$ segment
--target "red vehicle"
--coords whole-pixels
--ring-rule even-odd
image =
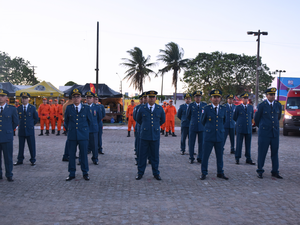
[[[293,89],[288,92],[286,102],[284,114],[283,123],[283,135],[286,136],[287,136],[289,131],[290,132],[300,131],[300,89]]]

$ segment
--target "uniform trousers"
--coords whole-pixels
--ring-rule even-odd
[[[237,133],[236,143],[236,147],[235,158],[237,160],[241,158],[242,150],[242,146],[243,140],[245,137],[245,156],[247,161],[251,161],[251,142],[252,136],[251,132],[250,134]]]
[[[63,122],[63,117],[62,116],[58,116],[57,125],[57,131],[61,131],[61,126]]]
[[[31,158],[30,157],[30,162],[33,163],[35,163],[36,159],[36,149],[35,136],[33,135],[29,135],[31,136],[19,136],[19,149],[18,158],[18,162],[22,163],[24,159],[24,152],[25,144],[25,140],[27,140],[27,142]]]
[[[260,137],[259,135],[258,140],[258,166],[257,173],[262,173],[264,172],[263,168],[264,166],[265,160],[268,150],[268,149],[270,145],[271,153],[272,169],[271,173],[273,174],[277,174],[279,173],[278,168],[279,170],[278,148],[279,148],[279,137]]]
[[[135,131],[135,127],[136,123],[134,119],[133,120],[133,116],[129,116],[128,121],[128,131],[132,131],[131,130],[132,125],[134,129],[134,133]]]
[[[140,139],[140,146],[138,156],[138,174],[142,175],[144,174],[147,162],[147,161],[148,156],[151,162],[153,176],[161,174],[160,173],[159,169],[158,171],[159,161],[159,144],[160,140],[154,140],[156,141]]]
[[[225,128],[224,139],[224,145],[225,147],[226,140],[228,135],[229,135],[231,147],[231,152],[235,151],[234,150],[234,146],[235,132],[235,128]],[[223,149],[224,151],[224,148]]]
[[[47,119],[40,119],[40,122],[41,130],[44,130],[44,125],[46,125],[46,130],[49,130],[49,120]]]
[[[69,147],[68,140],[66,140],[66,142],[63,156],[63,160],[68,160],[69,158]]]
[[[202,160],[203,150],[203,131],[199,132],[197,132],[189,130],[189,148],[190,160],[194,160],[194,149],[197,135],[198,137],[198,153],[197,158],[198,160]]]
[[[83,175],[88,174],[89,169],[87,156],[88,140],[83,140],[79,141],[75,140],[68,140],[69,148],[69,165],[68,169],[69,173],[69,176],[74,177],[75,177],[76,167],[76,156],[77,144],[79,147],[79,156],[81,168]]]
[[[102,120],[99,124],[98,140],[98,153],[102,153],[103,149],[102,151],[103,148],[102,147],[102,140],[103,128],[103,124]]]
[[[6,177],[9,178],[13,176],[12,169],[13,171],[13,141],[8,142],[0,143],[0,175],[2,175],[2,153],[3,151],[3,156],[4,160],[6,173],[5,174]]]
[[[181,127],[181,151],[184,152],[185,152],[186,146],[186,139],[189,135],[189,127]]]
[[[166,128],[166,132],[169,132],[171,129],[174,134],[175,130],[175,120],[167,120]]]
[[[98,132],[93,132],[95,133],[89,133],[89,140],[88,147],[88,151],[91,151],[92,153],[92,158],[91,158],[93,162],[98,162]]]
[[[203,175],[207,175],[208,173],[208,162],[213,146],[215,150],[215,151],[217,166],[217,174],[222,174],[224,173],[223,168],[223,141],[221,142],[212,142],[204,141],[203,146],[203,155],[201,167],[202,173]]]
[[[56,118],[52,117],[50,117],[50,122],[52,131],[53,130],[55,130],[56,122]]]

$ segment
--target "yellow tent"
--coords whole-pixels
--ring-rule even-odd
[[[29,88],[16,91],[15,95],[18,97],[20,96],[20,93],[25,92],[29,93],[31,96],[32,97],[63,97],[64,94],[55,87],[49,82],[42,81],[42,82],[33,86]]]

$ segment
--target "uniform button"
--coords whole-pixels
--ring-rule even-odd
[[[75,124],[78,125],[78,123]]]
[[[153,114],[150,115],[153,116]]]
[[[274,121],[271,122],[274,123]]]
[[[273,115],[273,112],[272,113]]]
[[[198,123],[200,122],[199,120]]]
[[[153,125],[152,126],[153,128]]]
[[[274,126],[273,127],[274,129]]]
[[[2,131],[1,129],[0,132]]]
[[[1,120],[0,120],[1,123],[3,121]]]
[[[218,126],[218,124],[215,125]]]
[[[248,123],[247,124],[248,126]]]
[[[218,120],[215,121],[218,122]]]
[[[218,118],[218,116],[215,117]]]
[[[273,115],[272,118],[274,118]]]
[[[78,129],[78,127],[75,128]]]
[[[77,118],[76,120],[78,120]]]
[[[77,116],[78,118],[78,115]]]
[[[153,123],[153,121],[150,122]]]
[[[218,130],[217,128],[216,131]]]
[[[25,127],[26,129],[26,126]]]

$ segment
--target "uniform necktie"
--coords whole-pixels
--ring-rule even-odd
[[[230,105],[230,110],[232,110],[232,105]]]
[[[76,112],[78,115],[78,107],[76,105]]]
[[[217,107],[215,107],[215,112],[217,116]]]
[[[245,111],[247,111],[247,106],[245,104]]]
[[[152,112],[152,107],[150,107],[150,112]]]
[[[26,114],[26,107],[24,105],[24,114]]]
[[[198,104],[198,111],[200,107],[200,104]]]
[[[3,107],[1,105],[0,109],[0,113],[1,115],[3,111]]]
[[[273,108],[273,104],[270,104],[271,108],[272,111]]]

